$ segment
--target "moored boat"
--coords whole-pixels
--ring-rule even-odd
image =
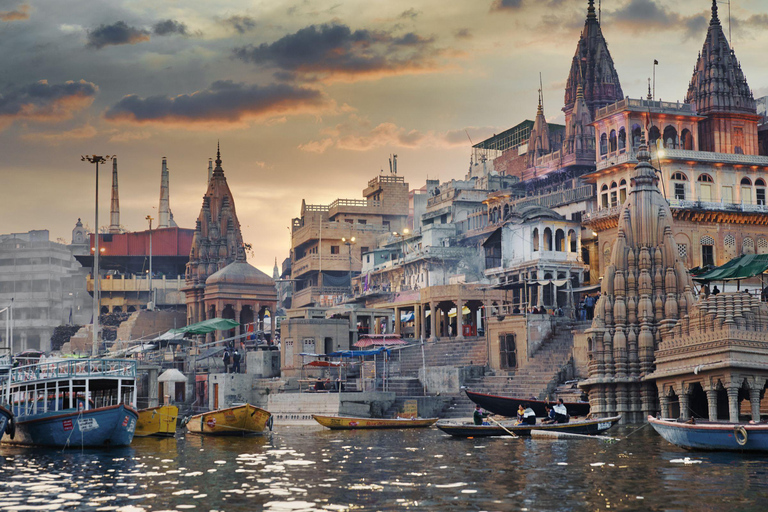
[[[165,405],[144,409],[138,410],[138,419],[134,435],[137,437],[145,437],[149,436],[162,437],[173,437],[176,431],[178,414],[178,407],[173,405]]]
[[[658,419],[648,415],[648,420],[652,427],[667,441],[682,448],[695,450],[732,451],[757,451],[764,452],[768,451],[768,424],[758,424],[719,422],[715,422],[704,420],[695,420],[691,422],[682,422],[672,419]]]
[[[465,390],[467,397],[476,404],[480,405],[484,409],[495,414],[508,417],[515,417],[519,406],[521,405],[530,407],[535,413],[537,417],[546,417],[547,413],[544,407],[548,405],[552,407],[558,403],[555,401],[545,401],[512,397],[508,397],[475,392],[469,390]],[[572,417],[583,417],[588,415],[590,411],[590,406],[589,402],[564,402],[569,415]]]
[[[9,443],[58,447],[96,447],[127,446],[132,442],[138,414],[135,408],[135,397],[136,361],[101,359],[73,359],[42,362],[11,369],[4,385],[3,398],[7,400],[15,417],[15,437],[6,432],[2,442]]]
[[[439,418],[367,418],[314,415],[313,415],[312,416],[316,422],[325,427],[335,430],[374,429],[392,429],[415,428],[426,428],[431,426],[437,422]]]
[[[237,406],[208,412],[192,416],[184,420],[187,430],[192,433],[216,436],[233,436],[262,435],[267,427],[271,427],[271,414],[265,410],[249,404],[244,404]]]
[[[13,413],[8,409],[0,405],[0,438],[5,432],[11,437],[15,437],[15,426]]]
[[[571,421],[567,423],[543,424],[529,425],[525,424],[515,425],[515,421],[492,422],[486,425],[476,425],[472,423],[464,423],[442,420],[436,423],[436,427],[446,433],[456,437],[476,437],[509,436],[511,432],[518,436],[530,436],[531,430],[538,430],[588,435],[595,435],[605,432],[620,421],[621,415],[611,417]]]

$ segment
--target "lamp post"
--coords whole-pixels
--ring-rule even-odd
[[[98,197],[99,189],[98,185],[99,179],[99,164],[107,161],[111,156],[86,155],[81,157],[81,161],[84,161],[95,164],[95,228],[94,238],[95,242],[94,249],[94,264],[93,268],[94,274],[94,296],[93,319],[93,333],[92,356],[96,356],[98,352],[99,320],[100,309],[99,290],[99,256],[100,252],[99,248]]]
[[[348,247],[349,267],[349,278],[350,294],[352,294],[352,267],[351,250],[351,246],[356,243],[356,239],[354,236],[349,239],[342,237],[342,242]]]
[[[154,310],[154,295],[152,285],[153,272],[152,269],[152,222],[154,219],[148,214],[145,219],[149,222],[149,271],[148,269],[149,276],[148,282],[149,294],[149,301],[148,308],[150,311]]]

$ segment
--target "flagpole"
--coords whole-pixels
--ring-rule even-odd
[[[654,102],[655,100],[655,69],[658,64],[658,60],[654,59],[653,66],[653,90],[652,94],[653,98],[652,98]]]

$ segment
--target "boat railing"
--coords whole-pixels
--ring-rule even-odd
[[[45,362],[13,368],[10,373],[10,385],[17,383],[30,383],[36,381],[76,378],[75,379],[100,377],[105,378],[135,378],[137,362],[130,360],[102,359],[79,359],[75,360],[64,360]]]

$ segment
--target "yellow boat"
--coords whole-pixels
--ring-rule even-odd
[[[238,436],[263,434],[266,427],[271,424],[271,415],[267,410],[248,404],[204,413],[192,416],[186,421],[187,430],[191,433],[219,436]]]
[[[134,436],[137,437],[156,436],[161,437],[173,437],[176,431],[178,414],[178,407],[171,405],[165,405],[156,407],[144,409],[138,411],[139,416],[136,425]]]
[[[335,430],[370,429],[392,429],[415,428],[424,428],[429,427],[438,421],[438,418],[396,418],[392,419],[347,417],[314,415],[313,418],[320,424],[325,427]]]

